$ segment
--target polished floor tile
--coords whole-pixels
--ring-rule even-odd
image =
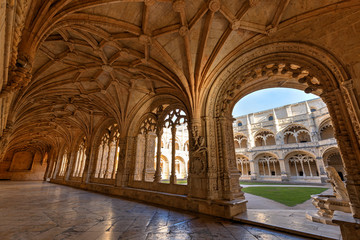
[[[306,239],[300,237],[243,224],[233,222],[218,218],[204,216],[178,210],[169,209],[109,196],[45,182],[19,182],[1,181],[0,186],[0,236],[1,240],[14,239],[45,239],[71,239],[82,240],[103,239],[107,240],[116,239],[201,239],[269,239],[283,240],[288,239]]]

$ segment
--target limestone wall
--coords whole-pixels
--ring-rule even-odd
[[[41,153],[37,152],[22,151],[20,152],[11,152],[6,156],[4,161],[0,163],[0,179],[7,180],[43,180],[45,169],[46,171],[47,164],[42,157]]]

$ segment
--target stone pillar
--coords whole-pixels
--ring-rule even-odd
[[[217,161],[213,158],[208,159],[208,148],[206,144],[205,138],[203,137],[201,119],[193,119],[189,124],[190,131],[189,142],[189,158],[188,187],[188,196],[192,198],[209,199],[215,199],[218,195],[216,183],[217,183],[217,172],[212,160]],[[206,125],[210,126],[214,126],[215,122],[208,118],[204,118]],[[212,135],[214,133],[208,128],[208,134]],[[207,166],[209,165],[207,161],[211,161],[209,168]]]
[[[134,180],[141,181],[139,180],[143,180],[142,177],[142,171],[144,167],[145,148],[145,137],[143,134],[139,134],[136,139],[136,156],[134,170]],[[120,152],[122,151],[120,148]]]
[[[59,151],[57,157],[56,161],[56,165],[55,170],[52,177],[54,179],[56,179],[58,175],[61,168],[61,166],[62,158],[64,153],[63,151]]]
[[[249,116],[249,113],[247,116],[247,124],[248,140],[248,149],[251,148],[255,147],[255,143],[254,138],[252,132],[251,124]]]
[[[280,167],[281,175],[281,181],[289,181],[289,176],[291,176],[289,164],[284,160],[286,159],[279,159],[278,158]]]
[[[176,180],[175,163],[175,157],[176,151],[175,147],[176,141],[176,126],[172,126],[171,131],[172,135],[171,154],[171,171],[170,180],[170,184],[176,184]]]
[[[157,130],[157,149],[156,167],[156,170],[154,176],[154,181],[158,183],[161,181],[161,148],[162,135],[163,133],[162,128],[161,130]]]
[[[90,164],[92,161],[91,155],[92,151],[92,149],[89,145],[90,145],[89,143],[88,146],[85,149],[85,164],[81,181],[83,183],[89,183],[90,181],[92,169],[91,170]],[[96,162],[96,159],[95,160]]]
[[[358,240],[360,235],[360,219],[351,217],[351,214],[346,213],[338,211],[335,211],[335,213],[333,217],[332,222],[340,226],[341,233],[342,237],[343,240]]]
[[[239,180],[240,174],[236,166],[236,161],[234,145],[233,138],[234,140],[232,126],[233,118],[220,117],[219,121],[221,136],[220,149],[221,147],[222,156],[220,156],[222,162],[220,167],[222,168],[220,172],[223,183],[223,192],[222,194],[224,199],[228,200],[232,200],[238,198],[244,198],[243,193],[239,184]]]
[[[357,120],[356,113],[352,112],[354,106],[346,90],[342,92],[338,89],[328,92],[324,92],[321,96],[328,108],[333,124],[335,136],[337,140],[344,166],[347,173],[346,179],[346,186],[349,196],[352,213],[355,218],[360,218],[360,176],[359,172],[360,168],[360,153],[358,129],[355,126],[360,124]]]
[[[253,159],[249,159],[250,165],[251,176],[251,180],[256,180],[258,175],[259,175],[259,168],[257,163],[256,165],[256,163]]]
[[[325,183],[328,178],[326,173],[325,168],[324,162],[322,157],[317,157],[315,161],[316,161],[317,168],[321,182],[324,183]]]
[[[307,101],[304,103],[306,104],[307,114],[307,119],[309,124],[309,128],[310,134],[311,142],[317,142],[319,141],[319,137],[317,132],[317,128],[316,127],[314,118],[310,108]]]
[[[154,167],[155,149],[155,142],[156,136],[155,134],[150,132],[150,133],[147,134],[145,139],[146,143],[145,159],[143,176],[143,180],[146,181],[153,181],[154,179],[154,175],[155,171]]]
[[[47,178],[48,180],[51,173],[53,168],[55,155],[55,151],[53,150],[51,150],[48,154],[47,165],[43,179],[45,181],[47,181]]]
[[[67,181],[69,181],[73,168],[74,162],[74,152],[72,151],[71,150],[68,154],[68,159],[66,168],[64,176],[64,180]]]
[[[116,186],[124,187],[128,185],[128,183],[133,177],[134,166],[131,164],[135,162],[136,150],[136,137],[132,137],[131,136],[127,137],[123,137],[119,139],[119,149],[120,147],[119,155],[119,159],[117,173],[115,183]]]

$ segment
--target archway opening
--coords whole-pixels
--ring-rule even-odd
[[[233,124],[234,144],[237,167],[240,174],[240,184],[244,186],[243,191],[248,195],[248,208],[259,208],[250,201],[255,197],[246,193],[254,184],[260,185],[265,184],[270,187],[277,187],[274,185],[305,185],[310,183],[324,186],[327,178],[323,153],[330,146],[337,147],[328,110],[325,103],[318,96],[311,94],[306,94],[302,91],[290,88],[269,88],[252,92],[240,99],[233,109],[234,120]],[[307,201],[311,201],[309,195]],[[343,174],[342,170],[338,170]]]

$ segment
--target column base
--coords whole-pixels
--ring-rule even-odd
[[[281,181],[284,182],[288,182],[289,180],[289,178],[287,174],[281,174]]]
[[[332,222],[340,226],[342,237],[343,240],[358,240],[360,235],[360,219],[356,218],[353,217],[352,214],[335,211],[335,213]]]
[[[223,200],[208,200],[192,198],[188,198],[190,204],[189,205],[189,209],[190,207],[192,212],[193,211],[199,212],[205,214],[221,217],[231,219],[235,216],[246,211],[246,206],[247,200],[243,199],[237,199],[229,201]]]

